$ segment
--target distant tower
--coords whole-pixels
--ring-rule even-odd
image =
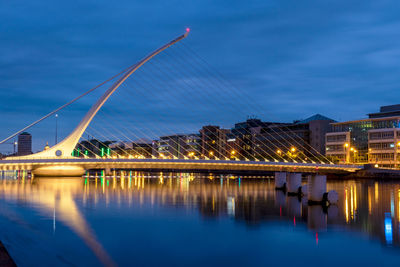
[[[22,132],[18,137],[18,148],[17,155],[20,156],[32,154],[32,135],[26,132]]]

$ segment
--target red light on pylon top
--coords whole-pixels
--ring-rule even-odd
[[[190,33],[190,28],[188,26],[186,29],[187,34],[189,31]]]

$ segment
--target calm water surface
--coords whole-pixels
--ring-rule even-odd
[[[0,183],[0,239],[18,266],[89,266],[93,265],[118,266],[264,266],[268,265],[291,266],[336,266],[359,265],[398,266],[400,262],[400,182],[357,181],[351,180],[328,182],[328,189],[337,191],[340,197],[338,205],[328,207],[308,206],[305,200],[290,196],[274,189],[273,179],[266,177],[251,178],[214,175],[127,172],[123,177],[93,177],[56,179],[28,178],[10,173],[3,174]]]

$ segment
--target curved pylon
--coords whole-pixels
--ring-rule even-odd
[[[188,28],[185,33],[177,38],[164,45],[151,53],[129,69],[102,95],[86,114],[84,117],[72,133],[59,143],[52,147],[46,150],[33,154],[25,156],[13,157],[12,158],[24,159],[39,158],[61,158],[70,157],[73,151],[80,139],[83,134],[94,117],[100,109],[105,103],[108,99],[125,80],[143,65],[156,55],[160,53],[164,50],[185,38],[186,38],[189,32]]]

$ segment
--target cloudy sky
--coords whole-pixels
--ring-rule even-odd
[[[266,109],[255,112],[261,119],[269,121],[291,121],[319,113],[337,120],[357,119],[378,110],[379,106],[400,103],[400,21],[398,15],[400,5],[397,0],[364,1],[297,1],[276,0],[250,1],[173,1],[104,1],[100,0],[72,1],[23,1],[1,0],[0,5],[0,137],[5,137],[135,62],[147,53],[183,32],[186,27],[191,27],[190,37],[184,42],[244,93],[257,96],[257,102]],[[66,116],[61,123],[61,131],[71,128],[76,122],[76,118]],[[235,122],[246,118],[230,112],[226,116],[226,121]],[[82,103],[88,107],[91,101]]]

